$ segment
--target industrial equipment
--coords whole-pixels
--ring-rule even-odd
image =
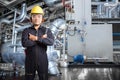
[[[43,0],[41,1],[37,0],[29,2],[29,4],[25,4],[28,2],[23,2],[21,7],[18,7],[22,4],[17,5],[17,4],[9,8],[7,6],[11,5],[12,2],[11,3],[6,0],[2,0],[4,1],[0,1],[0,3],[4,3],[5,9],[3,14],[1,9],[0,12],[0,39],[1,55],[4,62],[9,63],[16,64],[23,67],[24,69],[25,53],[23,46],[22,48],[21,41],[21,34],[23,30],[23,29],[27,28],[31,26],[31,24],[29,21],[29,13],[32,7],[36,4],[42,7],[45,13],[44,16],[44,20],[46,21],[42,25],[50,29],[54,35],[55,39],[54,45],[52,46],[48,46],[47,55],[48,53],[49,65],[49,73],[54,75],[58,75],[60,72],[58,68],[58,63],[62,67],[71,67],[75,66],[82,67],[118,67],[120,66],[120,37],[119,39],[120,33],[119,29],[120,19],[120,7],[119,0]],[[11,1],[15,1],[17,0],[9,0]],[[7,9],[8,13],[5,12]]]

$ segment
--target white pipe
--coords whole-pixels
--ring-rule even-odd
[[[108,60],[108,58],[104,58],[95,57],[91,58],[87,58],[87,60]]]
[[[29,27],[33,25],[31,25],[21,26],[16,24],[16,26],[20,27],[15,30],[18,32],[24,30],[24,29]]]
[[[98,18],[101,18],[102,16],[102,6],[104,5],[100,4],[98,5],[97,6],[97,12]]]
[[[25,18],[27,14],[26,8],[26,4],[24,3],[23,2],[22,7],[21,11],[22,9],[21,14],[16,20],[17,21],[18,21],[22,22]]]
[[[16,35],[15,30],[16,18],[16,12],[17,12],[15,8],[14,16],[13,27],[12,31],[13,29],[12,34],[12,45],[15,45],[16,43]],[[13,51],[15,54],[16,50],[16,46],[13,47]]]
[[[13,27],[12,31],[13,29],[12,34],[12,45],[14,45],[14,41],[15,35],[14,37],[15,32],[15,28],[16,18],[16,10],[15,8],[14,19],[13,23]]]
[[[63,44],[63,61],[65,61],[66,57],[64,56],[66,56],[65,52],[66,42],[66,30],[63,31],[64,36],[63,41],[64,39]]]
[[[17,45],[16,47],[17,36],[17,32],[15,30],[14,39],[14,44],[13,51],[15,54],[16,50]]]

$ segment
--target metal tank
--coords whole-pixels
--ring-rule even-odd
[[[21,46],[17,47],[17,50],[14,54],[13,49],[13,48],[11,44],[11,41],[7,42],[2,45],[2,50],[1,48],[2,52],[1,50],[2,54],[2,58],[4,62],[9,63],[14,63],[12,64],[16,63],[15,64],[20,66],[24,66],[25,60],[25,55],[24,48]],[[49,74],[56,75],[60,74],[59,73],[58,66],[58,60],[59,56],[58,58],[58,52],[54,50],[54,47],[52,46],[48,46],[47,52],[48,58],[49,67],[48,65]],[[21,45],[21,41],[19,40],[16,42],[20,44],[18,45]]]
[[[1,50],[3,62],[4,61],[8,63],[16,62],[18,65],[24,65],[25,57],[24,49],[23,49],[21,45],[21,41],[19,40],[17,40],[17,43],[18,45],[16,49],[18,50],[15,52],[13,52],[13,47],[11,43],[11,41],[5,42],[7,43],[2,44],[2,49]]]

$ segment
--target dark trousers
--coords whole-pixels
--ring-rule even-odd
[[[35,75],[36,71],[38,72],[39,80],[48,80],[48,72],[43,72],[41,68],[39,67],[41,66],[31,66],[30,68],[30,66],[26,68],[25,71],[25,80],[34,80],[36,73]]]
[[[43,58],[42,56],[40,61],[39,59],[39,65],[36,65],[32,59],[27,59],[26,57],[25,64],[25,80],[34,80],[36,74],[35,74],[37,70],[38,74],[39,80],[48,80],[48,62],[47,57],[46,59],[43,55]]]

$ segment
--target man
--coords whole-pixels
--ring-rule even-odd
[[[25,53],[26,51],[25,67],[25,79],[28,80],[34,80],[35,76],[35,72],[37,71],[38,72],[39,80],[48,80],[48,61],[46,52],[47,48],[47,45],[53,45],[54,41],[54,38],[50,30],[51,29],[46,29],[45,27],[41,26],[42,21],[44,13],[42,8],[39,6],[34,6],[31,11],[31,21],[33,25],[33,26],[30,27],[25,29],[22,33],[22,43],[23,47],[25,47],[26,48]]]

